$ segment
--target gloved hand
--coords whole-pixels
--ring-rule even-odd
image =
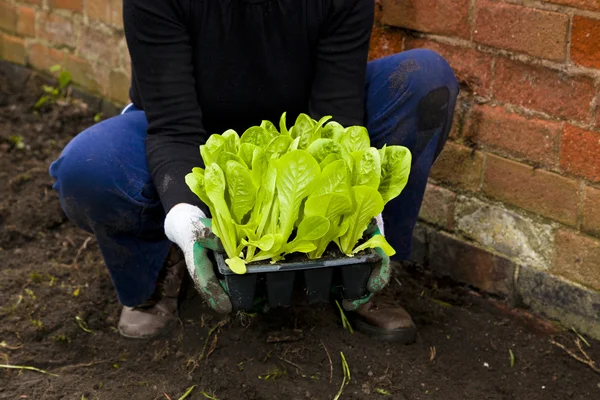
[[[168,213],[165,219],[165,232],[167,237],[178,246],[183,252],[188,270],[196,289],[212,309],[223,315],[232,311],[232,304],[227,294],[221,285],[214,272],[213,264],[208,257],[208,250],[222,251],[222,246],[219,239],[215,236],[211,229],[211,221],[198,207],[182,203],[173,207]]]
[[[379,292],[385,288],[388,285],[391,278],[391,272],[390,259],[381,248],[375,248],[376,253],[381,257],[381,261],[378,266],[373,269],[370,276],[367,284],[368,294],[364,297],[360,299],[349,300],[349,299],[344,300],[342,304],[344,309],[347,311],[355,311],[361,306],[369,301],[374,294]],[[377,225],[370,226],[367,231],[369,238],[378,234],[384,235],[383,221],[379,215],[377,218]]]

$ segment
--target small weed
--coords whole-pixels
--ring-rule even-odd
[[[50,67],[49,71],[54,74],[58,73],[58,81],[56,86],[42,85],[44,93],[34,105],[34,109],[38,110],[46,104],[52,104],[62,98],[66,97],[67,90],[72,81],[71,73],[65,70],[59,65],[55,65]]]
[[[37,298],[35,294],[32,289],[27,288],[24,290],[25,294],[26,294],[34,300],[38,299]]]
[[[376,388],[375,391],[379,394],[386,396],[391,396],[391,393],[388,391],[380,388]]]
[[[283,376],[287,376],[287,371],[285,368],[281,369],[277,367],[273,369],[268,371],[265,375],[260,375],[259,374],[258,379],[263,380],[275,380]]]
[[[82,318],[78,316],[76,316],[75,319],[79,327],[85,332],[93,334],[95,333],[90,329],[89,329],[86,321]]]
[[[96,123],[100,122],[101,121],[103,117],[103,113],[99,112],[101,113],[96,113],[93,118],[93,122]]]
[[[30,321],[38,330],[42,330],[44,326],[42,321],[41,320],[31,319]]]
[[[25,144],[22,136],[11,136],[7,139],[13,144],[14,148],[21,150],[25,148]]]
[[[43,276],[39,273],[35,272],[29,274],[30,280],[34,283],[38,284],[42,282],[43,280]]]
[[[52,337],[52,340],[57,343],[69,344],[71,343],[71,339],[65,335],[56,335]]]

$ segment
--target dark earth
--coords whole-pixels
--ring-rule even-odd
[[[24,80],[0,72],[0,360],[0,399],[178,399],[194,386],[187,399],[334,399],[343,379],[340,351],[345,355],[352,376],[339,399],[528,399],[600,399],[600,375],[550,342],[551,338],[578,352],[575,342],[578,336],[568,329],[536,319],[524,311],[515,311],[498,299],[489,299],[467,288],[433,278],[425,269],[413,264],[396,265],[395,275],[384,296],[405,306],[414,317],[420,331],[416,344],[406,346],[377,342],[364,335],[343,330],[336,305],[309,306],[298,303],[294,307],[258,315],[238,314],[221,321],[210,312],[193,290],[185,290],[179,323],[164,337],[143,342],[121,338],[115,328],[120,309],[94,237],[72,225],[62,213],[47,170],[50,163],[73,136],[93,123],[97,110],[76,101],[65,101],[34,114],[32,107],[41,94],[42,78],[34,75]],[[600,343],[589,340],[581,345],[591,358],[600,361]],[[35,367],[54,375],[28,370],[7,369],[6,365]]]

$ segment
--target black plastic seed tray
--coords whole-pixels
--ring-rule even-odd
[[[356,256],[310,260],[297,262],[264,263],[248,264],[246,274],[240,275],[231,271],[225,262],[224,254],[216,252],[215,257],[219,271],[224,277],[234,309],[239,310],[250,310],[254,307],[256,298],[266,297],[270,308],[291,306],[293,292],[299,285],[308,298],[310,304],[329,302],[332,291],[337,289],[344,299],[356,299],[364,297],[367,292],[367,283],[371,272],[381,261],[380,256],[373,250],[369,249]]]

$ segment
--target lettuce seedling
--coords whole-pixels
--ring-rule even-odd
[[[263,121],[260,126],[249,127],[240,137],[234,130],[212,135],[199,149],[206,168],[194,168],[186,177],[186,184],[210,210],[213,220],[213,231],[221,240],[227,256],[226,262],[235,273],[245,273],[247,263],[267,260],[275,262],[292,253],[306,253],[310,259],[320,258],[331,243],[336,243],[342,253],[350,256],[368,248],[380,247],[389,256],[395,252],[382,235],[376,235],[360,243],[371,220],[383,211],[386,204],[401,193],[407,183],[411,165],[411,152],[403,146],[384,146],[381,150],[371,147],[368,131],[362,126],[345,127],[325,116],[317,121],[301,113],[292,127],[288,130],[285,112],[279,122],[279,129],[269,121]]]

